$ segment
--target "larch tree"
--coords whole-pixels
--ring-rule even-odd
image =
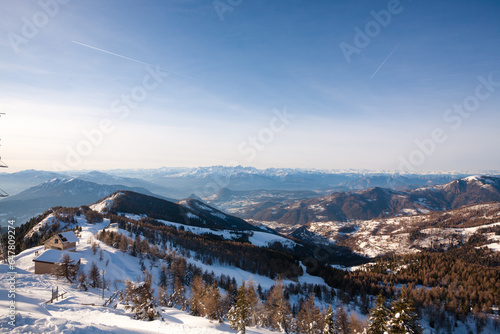
[[[64,253],[61,257],[58,264],[57,265],[54,270],[54,273],[56,276],[65,278],[71,283],[72,283],[76,276],[78,272],[79,266],[74,263],[74,259],[73,261],[68,253]]]
[[[341,334],[350,334],[351,332],[350,324],[348,316],[344,308],[343,307],[339,307],[336,312],[335,319],[335,327],[336,333]]]
[[[172,294],[170,295],[169,302],[172,306],[180,306],[182,311],[186,310],[187,306],[187,300],[185,296],[185,292],[186,292],[185,286],[181,283],[180,279],[176,277],[174,281],[174,289]]]
[[[322,316],[319,308],[315,305],[314,301],[315,299],[313,294],[310,294],[306,300],[300,305],[299,311],[297,315],[297,328],[300,333],[309,334],[321,334],[322,330],[323,324]]]
[[[191,285],[191,294],[192,296],[190,300],[190,314],[197,316],[203,316],[206,314],[205,309],[203,303],[203,299],[206,289],[205,284],[202,279],[200,275],[194,275]]]
[[[221,297],[220,292],[216,283],[215,282],[210,286],[206,286],[206,290],[203,296],[202,301],[206,314],[210,320],[218,320],[221,324],[223,316],[221,310]]]
[[[285,299],[284,292],[284,286],[281,280],[282,279],[278,279],[273,286],[270,291],[265,303],[265,310],[270,322],[270,326],[272,330],[280,331],[286,333],[290,333],[293,329],[293,320],[291,312],[291,308],[289,302]]]
[[[250,278],[245,284],[245,291],[246,299],[247,299],[250,310],[250,325],[256,325],[258,320],[257,309],[258,311],[258,305],[260,302],[259,298],[255,290],[255,286],[256,284],[252,277],[250,277]]]

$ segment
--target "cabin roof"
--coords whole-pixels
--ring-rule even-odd
[[[64,232],[58,233],[58,235],[62,242],[70,242],[68,243],[78,242],[79,239],[76,236],[73,231],[67,231],[69,232]]]
[[[75,263],[79,261],[81,257],[76,253],[71,253],[63,251],[53,249],[49,249],[45,251],[40,255],[34,259],[32,260],[36,262],[58,263],[61,258],[64,254],[67,254],[71,257],[69,258],[75,262]]]

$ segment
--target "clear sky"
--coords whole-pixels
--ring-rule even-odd
[[[443,170],[500,169],[500,1],[312,1],[308,0],[132,1],[97,1],[39,0],[35,1],[3,1],[0,6],[0,111],[7,114],[0,117],[1,159],[10,166],[9,172],[26,169],[79,169],[154,168],[164,166],[242,165],[260,167],[281,167]]]

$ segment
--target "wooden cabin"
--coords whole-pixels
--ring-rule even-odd
[[[44,243],[44,248],[45,250],[49,249],[65,251],[72,251],[72,252],[76,251],[76,243],[80,240],[76,236],[72,230],[68,232],[64,232],[58,233],[53,236]]]
[[[35,264],[35,274],[52,274],[54,270],[58,265],[61,258],[64,254],[68,254],[73,261],[73,265],[79,265],[81,260],[79,255],[74,253],[64,252],[59,250],[53,249],[48,249],[34,259],[33,260]]]

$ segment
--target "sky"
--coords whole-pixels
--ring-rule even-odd
[[[184,167],[219,165],[332,169],[359,169],[411,171],[438,170],[500,170],[500,112],[500,1],[369,1],[245,0],[97,1],[39,0],[2,2],[0,9],[0,110],[0,156],[11,172],[29,169],[47,170]]]

